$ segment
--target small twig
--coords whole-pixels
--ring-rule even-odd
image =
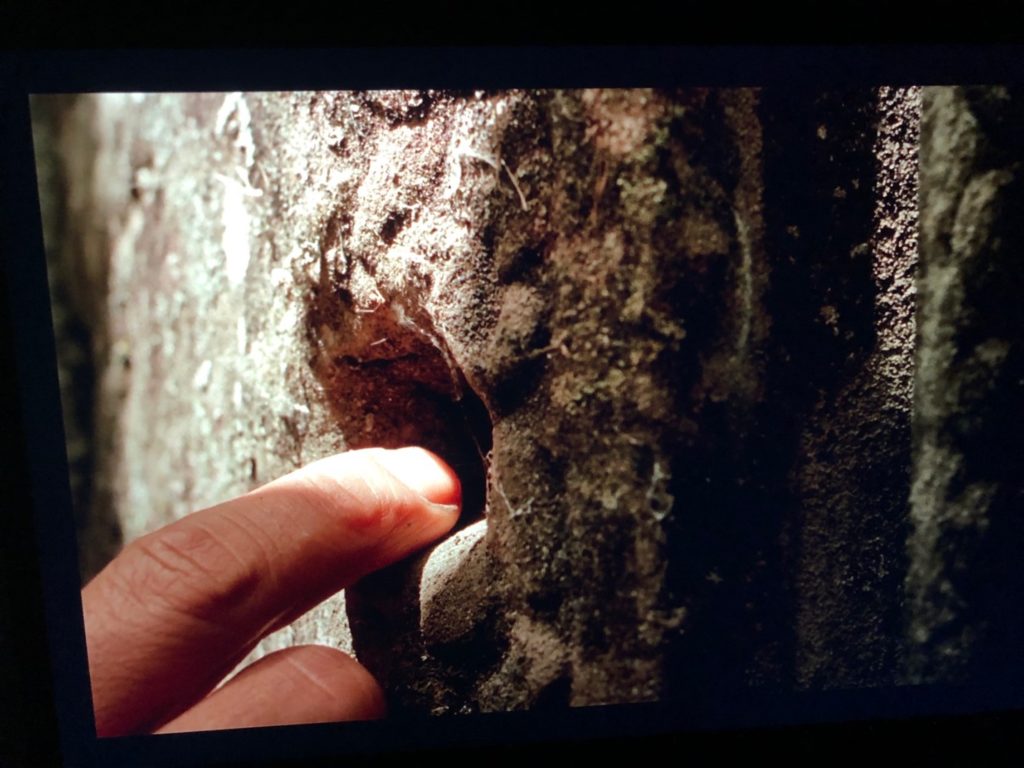
[[[511,514],[514,513],[514,509],[511,504],[500,482],[496,481],[494,485],[495,489],[503,500],[509,513]]]
[[[457,395],[457,399],[461,399],[463,390],[461,381],[459,377],[459,369],[445,339],[436,330],[433,323],[433,319],[424,307],[424,314],[430,325],[429,329],[418,324],[415,319],[406,314],[404,306],[394,301],[391,306],[396,318],[400,325],[411,329],[425,339],[440,352],[447,365],[452,385],[452,391]]]
[[[529,352],[523,356],[527,359],[534,359],[555,351],[560,350],[562,344],[552,344]]]
[[[532,512],[532,504],[535,497],[530,497],[521,507],[517,508],[513,507],[510,502],[499,479],[495,478],[494,487],[497,492],[501,497],[510,515],[514,517],[524,513],[528,513]]]
[[[500,171],[498,164],[491,155],[482,152],[465,145],[463,145],[457,150],[460,161],[462,157],[469,157],[483,162],[489,165],[496,171]]]
[[[515,176],[510,169],[504,159],[502,159],[501,163],[508,175],[513,186],[518,194],[523,212],[528,210],[527,202],[518,182]]]

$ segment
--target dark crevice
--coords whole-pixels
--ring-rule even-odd
[[[462,485],[462,512],[455,528],[460,529],[482,518],[486,507],[487,471],[488,457],[492,447],[492,422],[489,412],[477,394],[466,385],[461,400],[446,400],[437,404],[440,415],[450,426],[450,447],[440,454],[456,472]]]
[[[389,245],[393,243],[397,235],[407,222],[410,214],[406,211],[393,211],[387,217],[380,230],[380,236],[383,242]]]
[[[572,682],[570,676],[560,676],[541,689],[534,700],[532,708],[534,711],[565,710],[570,704]]]
[[[471,386],[428,311],[413,296],[389,297],[373,312],[359,312],[354,308],[346,279],[315,287],[307,307],[306,328],[313,352],[312,370],[322,387],[336,427],[349,449],[419,446],[434,452],[456,472],[462,489],[462,513],[448,536],[483,518],[486,507],[488,464],[493,441],[491,413]],[[419,591],[430,549],[368,575],[346,590],[346,608],[355,651],[386,692],[391,715],[452,707],[462,712],[470,695],[473,681],[461,671],[461,659],[468,656],[496,661],[505,650],[499,639],[506,635],[488,620],[455,638],[445,634],[449,617],[441,619],[443,638],[424,634]],[[482,596],[478,583],[460,587],[450,582],[445,589],[463,589],[461,607]],[[448,572],[453,579],[479,578],[473,566],[484,567],[480,557],[461,565],[469,573]],[[395,237],[404,220],[394,213],[381,236]],[[411,658],[420,660],[414,671],[403,662]]]
[[[492,423],[488,409],[470,386],[440,334],[435,330],[429,313],[417,305],[386,303],[370,314],[355,312],[345,280],[332,280],[325,286],[316,286],[308,306],[306,320],[307,333],[315,353],[311,361],[314,374],[320,382],[338,429],[349,448],[421,446],[436,453],[454,469],[462,484],[463,510],[457,529],[482,518],[485,507],[487,458],[492,446]],[[405,214],[395,212],[389,217],[383,234],[394,236],[405,221]]]

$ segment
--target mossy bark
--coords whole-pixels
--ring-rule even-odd
[[[914,526],[908,582],[913,679],[930,682],[950,680],[1018,691],[1024,675],[1024,614],[1019,610],[1024,580],[1019,554],[1024,550],[1024,456],[1016,433],[1024,415],[1024,314],[1021,307],[1024,192],[1021,171],[1024,107],[1019,89],[1001,87],[925,88],[921,175],[922,200],[920,308],[914,419],[914,478],[911,499]]]
[[[367,580],[265,641],[256,654],[298,642],[324,642],[353,652],[383,680],[396,710],[451,712],[725,696],[747,685],[823,688],[889,684],[904,674],[902,615],[911,459],[918,90],[889,88],[836,92],[688,88],[674,91],[415,92],[85,97],[56,109],[72,117],[52,142],[56,199],[89,201],[48,244],[57,264],[85,254],[102,268],[91,290],[98,443],[93,518],[112,510],[128,539],[331,452],[366,445],[424,444],[446,457],[463,478],[466,503],[458,534],[427,554]]]

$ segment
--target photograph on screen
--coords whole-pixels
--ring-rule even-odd
[[[727,711],[753,692],[877,691],[923,684],[1017,686],[1024,681],[1020,502],[1024,462],[1015,427],[1024,420],[1021,279],[1021,94],[1000,86],[752,88],[156,93],[33,95],[32,121],[96,727],[99,737],[402,717],[434,717],[689,701]]]

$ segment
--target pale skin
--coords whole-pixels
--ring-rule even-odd
[[[385,696],[371,674],[348,654],[325,646],[298,646],[267,655],[218,688],[220,682],[266,634],[283,627],[326,598],[369,573],[405,557],[448,532],[458,517],[461,501],[460,483],[452,470],[433,454],[420,448],[354,450],[318,461],[238,498],[193,514],[133,542],[82,590],[82,598],[97,733],[99,737],[318,722],[374,719],[385,715]]]

